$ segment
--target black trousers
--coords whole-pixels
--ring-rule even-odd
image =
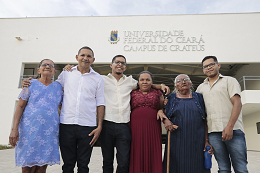
[[[103,158],[103,173],[113,173],[114,148],[115,146],[117,151],[117,152],[116,156],[118,165],[117,173],[128,173],[129,171],[129,160],[131,144],[131,137],[130,128],[128,124],[129,123],[116,123],[104,120],[103,122],[103,126],[101,134],[101,146]]]
[[[60,136],[59,134],[60,146],[61,154],[64,164],[62,167],[63,173],[74,173],[74,168],[77,161],[78,173],[88,173],[89,171],[88,164],[89,164],[92,151],[93,147],[92,148],[89,144],[93,137],[94,136],[88,136],[90,132],[92,132],[96,127],[81,126],[77,125],[64,124],[60,124]]]

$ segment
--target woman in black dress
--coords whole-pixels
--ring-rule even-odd
[[[167,117],[164,121],[165,127],[167,131],[171,131],[170,142],[170,173],[208,173],[211,171],[209,169],[205,169],[204,164],[204,151],[206,146],[211,146],[208,142],[207,127],[205,109],[203,97],[201,94],[191,91],[192,84],[190,78],[184,74],[180,74],[175,79],[175,92],[169,95],[167,104],[165,105],[166,115]],[[163,168],[165,173],[167,168],[167,150],[165,149]],[[208,151],[212,154],[213,150]],[[177,129],[175,125],[179,126]]]

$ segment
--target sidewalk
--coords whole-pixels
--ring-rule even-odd
[[[6,150],[0,150],[0,172],[3,173],[21,173],[21,168],[15,167],[14,150],[15,149],[8,149]],[[94,147],[92,154],[91,160],[89,165],[90,171],[90,173],[102,173],[102,159],[101,148],[99,147]],[[250,173],[256,173],[260,172],[260,152],[252,151],[248,151],[248,169]],[[62,173],[61,168],[62,164],[60,165],[49,166],[47,169],[47,173]],[[213,156],[212,163],[213,161],[213,166],[211,170],[212,173],[217,173],[217,164]],[[116,160],[114,163],[114,167],[116,167]],[[76,170],[75,168],[75,172],[77,172]]]

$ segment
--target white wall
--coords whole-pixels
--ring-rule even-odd
[[[243,118],[245,134],[246,139],[247,143],[247,149],[249,150],[253,150],[260,151],[260,134],[257,134],[257,130],[256,123],[259,122],[260,122],[260,112],[255,112],[255,113],[248,115],[244,117]]]
[[[249,81],[247,82],[246,83],[246,89],[258,89],[258,91],[248,90],[242,92],[242,97],[243,109],[242,113],[245,109],[246,112],[254,111],[254,113],[248,114],[245,115],[243,112],[243,119],[245,134],[246,139],[247,143],[247,149],[250,150],[255,150],[260,151],[260,144],[259,146],[260,140],[260,134],[257,134],[257,130],[256,123],[260,121],[260,112],[258,111],[255,112],[254,110],[258,109],[260,105],[259,103],[260,101],[259,99],[260,81]],[[259,63],[255,63],[253,64],[249,64],[245,66],[242,67],[237,73],[235,77],[239,79],[243,76],[260,76],[260,65]],[[239,84],[243,85],[243,82]],[[246,105],[249,103],[251,105]]]
[[[260,76],[260,63],[250,63],[247,65],[245,65],[236,72],[235,78],[237,78],[237,79],[242,77],[243,76]],[[260,54],[258,58],[258,56],[255,57],[255,59],[260,59]]]
[[[47,58],[51,59],[56,63],[76,63],[75,56],[79,48],[86,45],[90,46],[94,50],[96,59],[95,63],[109,63],[114,55],[119,54],[126,55],[128,63],[199,63],[205,55],[217,55],[220,62],[236,62],[240,63],[249,62],[260,62],[260,51],[259,47],[260,43],[260,13],[250,13],[248,14],[220,14],[198,15],[177,15],[155,16],[131,16],[99,17],[72,17],[50,18],[31,18],[9,19],[0,19],[0,57],[3,63],[0,69],[1,78],[0,93],[0,107],[1,111],[0,118],[0,125],[1,129],[0,138],[0,144],[7,144],[16,99],[21,90],[18,89],[19,79],[23,71],[23,65],[29,63],[34,63],[38,64],[41,60]],[[163,40],[169,37],[164,37],[157,36],[157,43],[130,43],[124,40],[130,40],[124,33],[139,31],[145,35],[130,38],[132,39],[149,39],[149,33],[162,32],[160,33],[178,31],[183,36],[169,36],[172,41],[171,43],[164,43],[159,39]],[[112,44],[108,41],[112,30],[117,30],[120,39],[117,44]],[[173,51],[169,50],[172,45],[182,47],[189,47],[189,50],[177,51]],[[141,47],[140,51],[125,51],[125,46]],[[198,43],[190,41],[186,43],[177,40],[183,40],[191,39],[196,38],[197,42],[200,38],[204,39]],[[154,46],[154,50],[144,50],[145,45],[149,47]],[[203,46],[203,50],[193,50],[193,48]],[[164,51],[157,50],[162,47],[167,47]],[[14,37],[21,37],[21,42]]]
[[[260,90],[260,64],[258,63],[251,63],[249,64],[244,66],[240,69],[237,72],[235,76],[239,81],[243,76],[259,76],[255,78],[250,78],[251,79],[257,79],[255,80],[245,80],[246,90]],[[244,89],[244,82],[240,82],[241,88]],[[246,77],[246,79],[250,79],[248,78],[250,77]]]

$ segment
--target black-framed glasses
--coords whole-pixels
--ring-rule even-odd
[[[211,63],[207,65],[203,66],[203,69],[210,68],[215,66],[216,62],[212,63]]]
[[[126,66],[126,62],[122,62],[122,61],[115,60],[114,63],[118,65],[121,63],[123,66]]]
[[[50,68],[54,68],[54,65],[53,64],[49,64],[45,63],[40,65],[43,67],[45,67],[49,66]]]
[[[187,82],[191,80],[188,78],[184,78],[182,79],[178,79],[177,78],[176,83],[184,82],[182,81]]]

